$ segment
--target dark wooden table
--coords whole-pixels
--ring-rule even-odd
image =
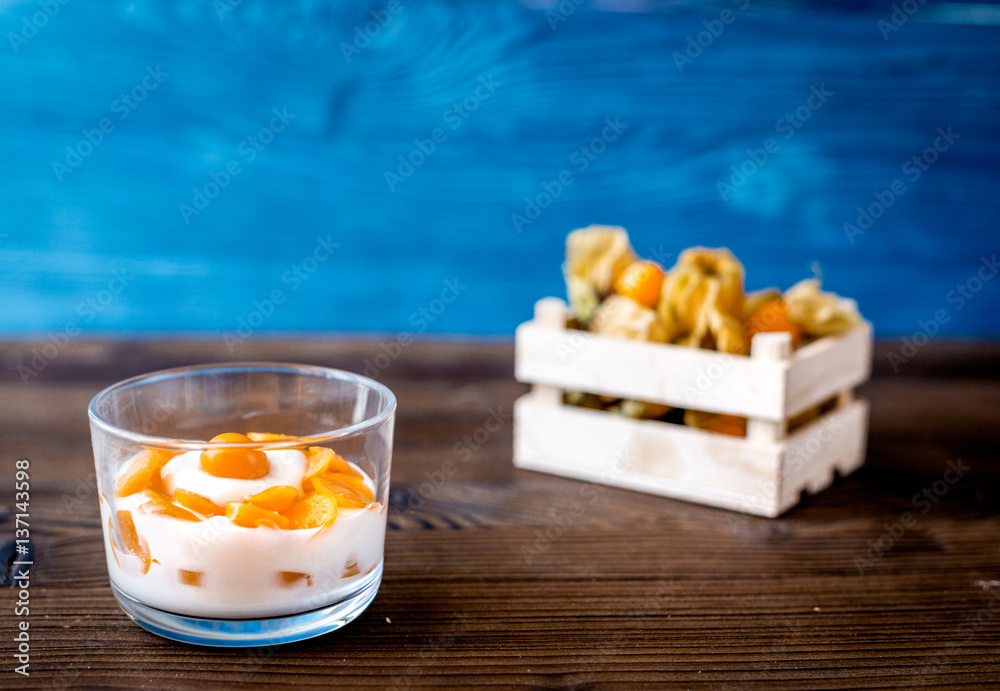
[[[581,482],[514,469],[511,462],[511,403],[526,388],[514,382],[511,344],[408,344],[379,376],[399,397],[384,580],[375,602],[358,620],[339,632],[301,643],[246,651],[197,648],[157,638],[128,621],[112,597],[104,557],[85,406],[99,389],[122,378],[165,367],[228,360],[300,361],[362,371],[379,343],[249,342],[232,352],[215,342],[71,344],[25,385],[13,369],[3,369],[0,414],[5,502],[12,501],[16,458],[31,459],[31,538],[35,549],[28,617],[14,615],[18,588],[3,588],[0,687],[168,688],[293,685],[398,688],[510,685],[555,688],[863,688],[1000,686],[1000,347],[929,344],[897,374],[886,364],[886,344],[876,349],[876,375],[861,391],[873,405],[866,467],[773,521],[611,488],[586,493],[583,515],[568,520],[568,506],[581,496]],[[30,677],[15,675],[12,638],[21,619],[30,622]],[[8,560],[15,525],[8,502],[2,538]],[[503,422],[481,445],[464,440],[483,437],[491,418]],[[436,473],[450,459],[456,471],[442,482]],[[915,498],[927,489],[935,502]],[[15,345],[28,356],[32,344]]]

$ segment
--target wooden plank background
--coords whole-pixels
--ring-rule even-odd
[[[641,254],[670,265],[685,246],[729,245],[748,266],[747,288],[788,287],[822,262],[829,287],[858,301],[880,336],[908,336],[943,308],[942,335],[1000,337],[1000,281],[989,281],[968,301],[949,294],[996,253],[1000,202],[1000,31],[997,4],[926,3],[893,33],[881,31],[897,0],[849,3],[760,1],[586,3],[554,23],[543,2],[428,0],[403,3],[358,55],[343,50],[388,2],[175,1],[158,3],[67,3],[23,45],[9,40],[38,9],[37,2],[0,2],[0,305],[0,334],[43,337],[71,321],[91,333],[234,332],[276,288],[288,297],[255,331],[417,331],[509,335],[543,295],[563,295],[559,266],[566,232],[589,223],[624,224]],[[852,244],[842,228],[898,178],[908,190]],[[716,185],[771,136],[781,145],[735,194],[723,201]],[[58,177],[53,167],[106,117],[115,128],[72,172]],[[180,212],[231,160],[242,169],[189,224]],[[959,136],[915,182],[901,168],[950,126]],[[448,137],[392,190],[385,178],[438,127]],[[512,221],[565,170],[574,178],[547,208],[519,232]],[[312,253],[319,235],[341,246],[301,284],[282,279]],[[681,72],[675,60],[726,9],[735,19]],[[239,150],[285,107],[295,118],[251,159]],[[133,90],[156,65],[169,74],[122,118],[121,93]],[[447,311],[428,321],[418,313],[454,279],[467,288]],[[786,115],[806,106],[814,86],[832,93],[798,130],[789,130]],[[628,127],[592,161],[580,151],[602,135],[607,117]],[[127,287],[98,310],[85,307],[123,269],[132,274]],[[479,77],[498,85],[488,94]]]

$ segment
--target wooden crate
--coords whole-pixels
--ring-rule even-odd
[[[532,392],[517,400],[514,411],[514,464],[519,467],[775,518],[799,502],[802,491],[817,493],[831,484],[835,471],[846,476],[864,461],[868,411],[867,401],[854,398],[852,389],[870,377],[873,328],[867,321],[841,336],[823,338],[792,352],[789,333],[760,333],[753,338],[750,357],[672,345],[618,339],[567,328],[568,308],[562,300],[548,297],[536,303],[534,319],[517,327],[515,378],[533,385]],[[682,425],[626,418],[617,414],[563,404],[566,389],[748,417],[747,438],[736,438]],[[836,406],[788,435],[787,420],[834,397]]]

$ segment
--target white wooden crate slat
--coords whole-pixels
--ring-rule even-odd
[[[706,433],[696,429],[656,422],[631,420],[611,413],[570,406],[552,406],[536,400],[529,393],[515,403],[515,463],[518,467],[571,476],[582,480],[623,487],[742,511],[747,503],[744,488],[777,481],[781,447],[775,445],[748,446],[744,440]]]
[[[515,377],[520,381],[702,410],[778,420],[784,417],[783,401],[784,381],[788,365],[784,362],[756,363],[745,357],[679,346],[626,340],[597,335],[578,330],[556,330],[529,322],[516,329]]]
[[[822,339],[795,351],[788,360],[769,361],[668,344],[624,340],[555,325],[551,308],[563,301],[548,297],[538,303],[547,313],[546,324],[537,319],[520,325],[515,334],[515,376],[519,381],[559,388],[634,399],[699,410],[779,421],[797,414],[867,380],[870,375],[872,328],[866,321],[844,335]]]
[[[790,417],[830,398],[841,391],[850,389],[869,379],[871,371],[873,333],[871,324],[865,321],[850,331],[840,336],[825,338],[803,347],[792,355],[788,375],[786,398],[786,415]]]
[[[520,468],[545,472],[774,518],[798,503],[802,492],[817,493],[832,483],[834,471],[846,476],[863,463],[868,403],[860,400],[843,409],[834,410],[793,433],[786,442],[775,444],[754,442],[656,421],[632,420],[607,412],[569,406],[551,406],[527,394],[515,402],[515,465]]]
[[[865,459],[868,417],[868,402],[862,399],[858,399],[825,414],[808,425],[790,435],[784,444],[777,500],[778,513],[782,513],[798,503],[801,492],[805,490],[812,494],[822,491],[832,482],[834,470],[844,477],[861,466]]]

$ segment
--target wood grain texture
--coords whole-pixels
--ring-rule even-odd
[[[400,398],[384,580],[373,606],[344,630],[304,643],[245,651],[200,649],[160,639],[130,623],[116,605],[107,582],[95,495],[87,488],[93,465],[85,409],[93,393],[126,376],[170,366],[236,360],[302,361],[358,370],[380,350],[378,342],[247,342],[232,353],[221,343],[73,343],[26,387],[13,372],[0,373],[0,433],[5,503],[12,499],[13,459],[28,456],[32,462],[31,531],[36,551],[31,592],[32,676],[26,680],[0,669],[0,687],[73,688],[367,687],[408,689],[449,687],[818,689],[825,688],[989,688],[1000,684],[1000,515],[1000,346],[928,344],[900,375],[885,365],[886,346],[876,346],[874,378],[858,392],[872,403],[867,466],[773,521],[512,468],[511,404],[529,388],[514,382],[512,344],[414,343],[379,376]],[[949,460],[970,467],[924,514],[913,497],[943,478]],[[2,588],[0,628],[13,631],[13,589]],[[437,488],[422,483],[451,459],[456,471]],[[903,513],[912,512],[916,522],[895,538]],[[5,510],[3,543],[12,537],[13,522]],[[881,540],[883,556],[871,559],[867,551]],[[9,662],[12,644],[5,635],[0,650]],[[487,420],[499,418],[500,430],[488,433]]]

